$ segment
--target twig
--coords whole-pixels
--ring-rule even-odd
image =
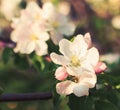
[[[0,102],[6,102],[19,101],[26,101],[39,100],[47,100],[52,98],[52,93],[48,92],[49,93],[28,93],[14,94],[4,94],[0,96]]]

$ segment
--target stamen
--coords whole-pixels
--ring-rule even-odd
[[[74,54],[71,58],[71,62],[72,66],[78,67],[79,65],[80,67],[80,61]]]

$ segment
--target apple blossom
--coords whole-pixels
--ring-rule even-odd
[[[88,96],[89,94],[89,88],[93,88],[94,87],[96,83],[96,78],[97,80],[95,73],[90,73],[86,71],[83,71],[83,74],[76,76],[70,76],[71,78],[71,80],[68,79],[62,82],[58,83],[57,82],[56,89],[57,93],[64,95],[68,95],[72,93],[79,97],[84,96]]]
[[[75,37],[74,37],[73,41],[68,41],[70,40],[64,39],[60,40],[59,45],[59,50],[61,53],[61,55],[59,55],[54,52],[50,54],[50,56],[52,60],[55,64],[62,65],[56,69],[55,76],[56,79],[62,81],[58,83],[56,85],[56,90],[58,94],[67,95],[72,94],[72,93],[79,97],[84,96],[88,96],[89,94],[89,89],[94,87],[96,83],[97,79],[96,74],[94,73],[103,71],[106,69],[106,65],[102,62],[99,62],[99,55],[98,50],[94,47],[92,47],[91,38],[89,33],[86,33],[84,36],[80,34]]]
[[[59,12],[53,4],[49,2],[47,2],[43,4],[43,17],[48,21],[49,33],[50,31],[51,38],[54,43],[54,44],[58,44],[59,42],[63,37],[63,35],[67,35],[66,36],[72,35],[75,29],[75,25],[71,22],[70,21],[67,15],[65,15]]]
[[[39,24],[29,25],[22,24],[14,30],[11,35],[11,40],[17,43],[15,49],[14,47],[14,52],[19,52],[25,54],[29,54],[35,50],[36,54],[41,56],[42,55],[48,54],[47,53],[47,49],[48,47],[45,41],[47,41],[49,38],[48,32],[47,34],[46,32],[39,29]]]
[[[99,54],[97,49],[95,47],[89,48],[89,46],[86,42],[83,35],[80,34],[75,37],[73,42],[71,42],[66,39],[62,39],[59,43],[59,45],[60,49],[59,49],[62,54],[63,55],[59,55],[55,53],[54,52],[50,55],[53,62],[60,65],[65,66],[66,66],[67,70],[67,72],[71,75],[77,75],[82,74],[82,71],[88,71],[94,73],[94,68],[98,62],[99,58]],[[87,35],[89,35],[88,33]],[[94,57],[94,61],[93,59]]]
[[[35,50],[36,54],[42,56],[40,55],[44,55],[47,54],[47,50],[48,46],[47,46],[46,42],[49,38],[49,35],[47,31],[46,24],[45,20],[42,17],[42,10],[35,1],[30,1],[32,2],[28,2],[26,9],[22,10],[21,12],[21,16],[18,18],[14,18],[12,23],[11,25],[13,28],[14,29],[12,33],[11,34],[11,40],[15,42],[16,42],[16,47],[14,49],[15,52],[19,52],[25,54],[29,54]]]

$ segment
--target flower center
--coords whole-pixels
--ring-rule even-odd
[[[77,58],[74,54],[71,58],[71,64],[76,67],[80,66],[80,60],[78,58],[78,56]]]
[[[34,34],[33,33],[30,37],[31,40],[34,41],[38,40],[38,37]]]
[[[57,28],[59,26],[59,22],[55,21],[56,22],[52,22],[54,23],[52,24],[54,28]]]
[[[35,17],[35,20],[40,20],[40,18],[41,18],[39,14],[38,13]]]

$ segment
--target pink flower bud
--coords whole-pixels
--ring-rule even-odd
[[[100,74],[100,73],[105,71],[107,68],[106,64],[102,62],[98,62],[94,69],[96,74]]]
[[[45,60],[48,60],[46,61],[51,62],[52,61],[50,57],[51,56],[45,56]]]
[[[67,78],[68,74],[65,67],[61,67],[57,68],[57,69],[55,73],[55,76],[57,80],[63,80]]]

